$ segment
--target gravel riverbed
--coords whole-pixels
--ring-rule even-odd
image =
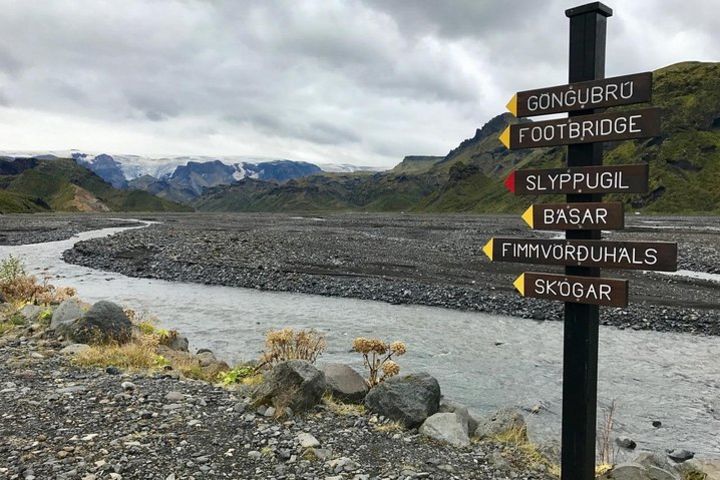
[[[160,222],[146,228],[127,231],[111,237],[80,242],[63,255],[68,262],[138,277],[377,300],[398,304],[415,304],[493,313],[543,320],[562,319],[562,304],[519,297],[511,283],[523,270],[559,272],[557,267],[490,262],[481,251],[484,244],[492,236],[551,237],[551,232],[532,232],[515,216],[356,214],[310,216],[279,214],[188,214],[149,217]],[[632,301],[627,309],[602,308],[601,323],[618,327],[720,335],[720,283],[642,271],[607,271],[604,275],[630,279]],[[625,231],[604,234],[615,240],[677,241],[679,245],[679,268],[715,274],[720,267],[720,219],[716,217],[632,217]]]
[[[19,245],[63,240],[85,231],[114,227],[132,226],[138,224],[135,220],[88,214],[59,214],[5,215],[0,214],[0,245]]]
[[[365,414],[338,414],[321,405],[309,413],[280,421],[258,414],[240,394],[204,382],[181,379],[171,371],[153,376],[75,367],[59,350],[62,344],[54,340],[28,336],[0,337],[0,478],[32,480],[60,479],[109,480],[138,479],[167,480],[218,478],[243,479],[371,480],[450,479],[552,479],[541,464],[530,465],[514,446],[479,441],[464,449],[432,442],[415,431],[380,431],[381,420]],[[299,434],[310,434],[320,443],[315,450],[302,447]]]

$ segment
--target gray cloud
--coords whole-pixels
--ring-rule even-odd
[[[582,2],[521,0],[511,2],[473,0],[441,1],[437,0],[393,1],[376,0],[318,1],[127,0],[123,2],[69,1],[19,2],[0,0],[0,69],[1,115],[14,120],[0,125],[0,138],[7,139],[0,149],[82,148],[159,155],[190,153],[279,156],[314,161],[391,165],[407,154],[443,154],[500,111],[513,91],[565,82],[568,25],[563,10]],[[658,68],[682,60],[716,60],[720,19],[712,2],[668,0],[660,10],[652,0],[617,3],[615,16],[609,20],[608,75]]]

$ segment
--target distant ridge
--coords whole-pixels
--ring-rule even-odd
[[[278,211],[297,210],[356,210],[434,212],[521,212],[536,199],[511,195],[503,188],[503,181],[512,169],[527,167],[558,167],[564,165],[566,148],[558,147],[511,151],[503,147],[497,138],[506,125],[520,121],[509,113],[503,113],[493,118],[444,157],[409,156],[391,170],[372,173],[343,173],[316,175],[293,180],[282,185],[245,183],[208,190],[192,203],[201,210]],[[650,192],[642,195],[607,195],[606,199],[624,202],[627,211],[637,210],[661,213],[720,213],[720,74],[720,63],[683,62],[654,71],[653,105],[663,108],[661,137],[642,140],[606,143],[604,162],[610,164],[646,162],[650,164]],[[628,108],[641,108],[643,104]]]
[[[116,188],[143,190],[175,202],[188,203],[201,194],[204,189],[220,185],[229,185],[247,177],[261,180],[281,183],[291,179],[328,172],[377,171],[370,167],[362,167],[346,164],[324,164],[320,166],[307,162],[282,159],[270,159],[236,156],[224,157],[190,156],[169,157],[156,159],[134,155],[93,154],[76,150],[63,151],[37,152],[0,152],[0,159],[27,158],[50,160],[61,158],[72,158],[80,165],[92,171]]]
[[[189,207],[165,200],[143,191],[128,191],[116,189],[94,173],[79,165],[72,159],[19,158],[0,160],[0,213],[30,213],[48,211],[104,212],[111,211],[190,211]]]

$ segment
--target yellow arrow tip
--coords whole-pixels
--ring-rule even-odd
[[[510,147],[510,126],[508,126],[502,133],[499,138],[500,141],[505,147],[509,149]]]
[[[514,286],[522,296],[525,296],[525,273],[524,273],[519,276],[516,279],[513,283]]]
[[[483,251],[488,257],[492,262],[493,259],[493,248],[494,240],[492,237],[485,245],[483,248]]]
[[[514,94],[513,96],[507,104],[506,106],[507,110],[513,114],[515,116],[517,116],[517,94]]]
[[[531,205],[522,215],[522,219],[528,224],[530,228],[534,228],[534,205]]]

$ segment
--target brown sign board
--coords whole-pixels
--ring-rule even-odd
[[[592,109],[649,102],[652,95],[652,72],[640,73],[604,79],[569,84],[519,92],[513,96],[507,106],[508,110],[517,117],[535,116],[563,112],[574,112]]]
[[[660,135],[660,108],[647,108],[633,111],[614,112],[586,115],[536,122],[530,122],[515,124],[508,126],[499,138],[508,149],[517,149],[609,141],[616,141],[650,137]]]
[[[482,249],[492,261],[512,262],[532,264],[569,265],[584,267],[596,267],[616,269],[628,269],[662,271],[677,271],[677,244],[669,242],[628,242],[593,240],[566,240],[503,238],[491,238]]]
[[[521,295],[528,297],[579,303],[618,307],[626,307],[628,303],[628,281],[626,280],[565,275],[529,272],[525,272],[515,280],[514,285]]]
[[[511,172],[505,181],[506,188],[517,195],[558,194],[632,193],[646,193],[648,189],[648,164],[629,165],[574,167],[550,169],[522,169]]]
[[[539,204],[531,205],[522,216],[523,220],[533,229],[548,230],[619,230],[624,228],[624,211],[623,204],[619,202],[584,202],[582,203],[547,204]]]

